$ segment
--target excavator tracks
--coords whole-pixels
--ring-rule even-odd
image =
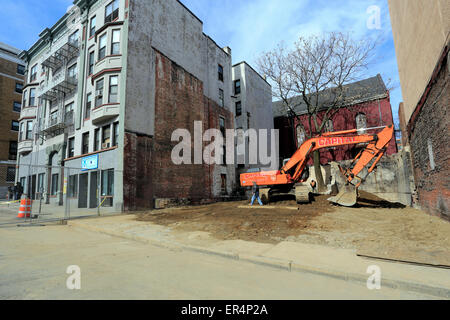
[[[296,187],[295,185],[295,192],[296,202],[299,204],[305,204],[310,203],[310,190],[308,186],[301,185],[297,185]]]

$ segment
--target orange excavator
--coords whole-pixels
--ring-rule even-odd
[[[304,142],[280,170],[274,171],[265,171],[240,174],[240,182],[242,187],[251,187],[254,182],[261,187],[260,191],[261,197],[264,202],[269,202],[271,197],[285,194],[295,195],[297,203],[309,203],[311,194],[309,186],[305,183],[308,177],[306,167],[309,157],[314,151],[325,148],[336,147],[347,145],[364,144],[365,146],[355,158],[349,168],[345,169],[339,166],[341,173],[346,177],[346,182],[337,195],[328,199],[330,201],[337,204],[350,207],[355,205],[357,201],[357,190],[360,185],[365,179],[374,169],[386,151],[388,145],[394,134],[394,127],[392,125],[385,127],[381,127],[325,133],[319,136],[310,139]],[[366,167],[370,165],[368,173],[363,179],[357,175]],[[375,134],[357,134],[362,131],[369,131],[379,129],[383,129]]]

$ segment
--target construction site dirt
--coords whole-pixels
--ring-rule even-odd
[[[156,210],[139,214],[137,220],[148,221],[182,231],[203,231],[220,240],[241,240],[265,243],[277,243],[283,241],[291,241],[324,245],[340,248],[355,249],[359,255],[388,259],[437,265],[450,266],[450,223],[437,217],[431,216],[421,211],[395,203],[391,203],[365,192],[361,192],[357,206],[350,208],[346,208],[334,205],[327,201],[328,196],[316,196],[313,202],[309,204],[297,205],[294,200],[280,199],[266,207],[249,207],[247,201],[235,202],[222,202],[209,205],[181,207]]]

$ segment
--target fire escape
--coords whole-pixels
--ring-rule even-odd
[[[74,70],[68,69],[68,64],[77,57],[79,56],[79,50],[78,41],[74,41],[69,39],[66,43],[44,60],[42,64],[43,68],[47,69],[47,79],[41,85],[41,94],[39,97],[43,103],[48,103],[50,111],[50,116],[40,123],[39,128],[39,135],[44,136],[45,138],[57,136],[65,132],[73,132],[74,128],[74,113],[73,108],[67,111],[65,104],[66,99],[75,93],[78,85],[77,74]]]

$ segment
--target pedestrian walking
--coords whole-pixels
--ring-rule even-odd
[[[253,181],[253,185],[252,189],[253,195],[251,201],[251,205],[252,207],[255,200],[256,198],[261,207],[263,204],[260,198],[259,191],[259,186],[254,182]]]

